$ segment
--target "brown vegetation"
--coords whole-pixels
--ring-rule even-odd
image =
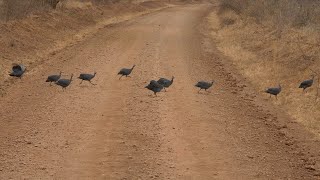
[[[313,73],[310,69],[320,72],[319,31],[320,1],[278,0],[260,0],[256,1],[238,0],[222,0],[218,11],[211,14],[209,20],[214,30],[213,36],[218,42],[218,48],[233,59],[235,65],[256,87],[257,91],[262,92],[267,86],[275,86],[280,83],[283,87],[279,100],[274,102],[277,106],[287,108],[287,112],[316,134],[320,134],[320,105],[317,98],[317,83],[303,95],[302,90],[297,88],[301,81],[309,78]]]
[[[306,0],[257,0],[253,1],[243,0],[222,0],[221,5],[221,10],[231,9],[238,13],[245,16],[252,17],[259,23],[266,22],[271,22],[276,25],[291,25],[299,27],[309,25],[318,25],[320,14],[320,1]]]
[[[52,8],[55,9],[60,0],[26,0],[22,1],[16,0],[1,0],[0,3],[0,12],[1,12],[0,16],[0,20],[4,20],[7,21],[14,18],[21,17],[27,14],[32,11],[42,9],[48,9]]]
[[[143,2],[143,0],[22,0],[24,1],[18,0],[0,0],[0,21],[6,21],[18,18],[24,17],[30,13],[36,11],[55,9],[58,7],[64,7],[67,5],[71,4],[73,5],[77,3],[86,4],[90,3],[91,4],[99,5],[104,4],[110,4],[122,2],[126,3],[130,2]]]

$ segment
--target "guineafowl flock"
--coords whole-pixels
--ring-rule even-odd
[[[153,92],[156,97],[158,92],[164,91],[172,85],[174,81],[174,77],[173,75],[171,79],[161,77],[160,79],[156,80],[151,80],[145,88]],[[70,78],[66,79],[61,78],[63,71],[58,74],[48,76],[46,82],[49,82],[51,87],[52,83],[53,83],[59,86],[64,90],[69,86],[73,80],[73,74],[71,74]],[[20,78],[22,77],[26,70],[25,66],[21,64],[15,64],[12,68],[12,72],[10,72],[9,76],[14,76]],[[200,81],[195,84],[195,87],[199,88],[198,94],[203,89],[206,91],[214,85],[215,81],[211,80],[213,81],[206,82],[208,81]],[[313,74],[310,79],[305,80],[301,82],[298,88],[302,88],[304,92],[313,85],[315,78],[317,74],[313,71],[316,75]],[[83,81],[87,81],[93,85],[97,84],[92,83],[92,79],[96,77],[96,72],[91,74],[87,73],[81,73],[78,78],[81,80],[80,85]],[[272,95],[276,97],[281,93],[282,89],[280,84],[276,87],[271,87],[267,88],[264,92],[269,94],[271,98]],[[134,65],[130,68],[122,68],[118,73],[120,76],[119,81],[123,76],[127,77],[131,77],[130,75],[133,71],[136,65]]]
[[[162,92],[160,91],[164,88],[163,84],[161,84],[158,82],[154,80],[151,80],[149,84],[144,88],[146,88],[154,92],[155,97],[157,93],[160,92]]]
[[[280,84],[276,87],[271,87],[267,88],[264,92],[268,93],[270,96],[270,98],[272,94],[273,95],[276,97],[277,100],[278,93],[279,95],[282,90],[282,88]],[[314,81],[315,75],[313,74],[311,79],[305,80],[301,82],[298,88],[302,88],[303,90],[303,92],[305,92],[307,88],[311,87],[312,86]]]

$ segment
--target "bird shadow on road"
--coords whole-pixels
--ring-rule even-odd
[[[98,86],[96,85],[80,85],[77,87],[82,88],[94,88]]]
[[[199,95],[207,96],[211,95],[213,95],[216,94],[210,91],[205,91],[201,92],[201,91],[196,93]]]

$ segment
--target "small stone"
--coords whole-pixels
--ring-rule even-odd
[[[314,166],[312,165],[304,167],[309,170],[314,171],[316,170]]]
[[[247,155],[248,158],[253,159],[254,157],[255,156]]]

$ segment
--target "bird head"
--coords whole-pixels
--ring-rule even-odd
[[[150,84],[149,83],[147,86],[144,87],[150,90],[151,89],[152,89]]]
[[[137,65],[133,65],[132,70],[135,66]]]

